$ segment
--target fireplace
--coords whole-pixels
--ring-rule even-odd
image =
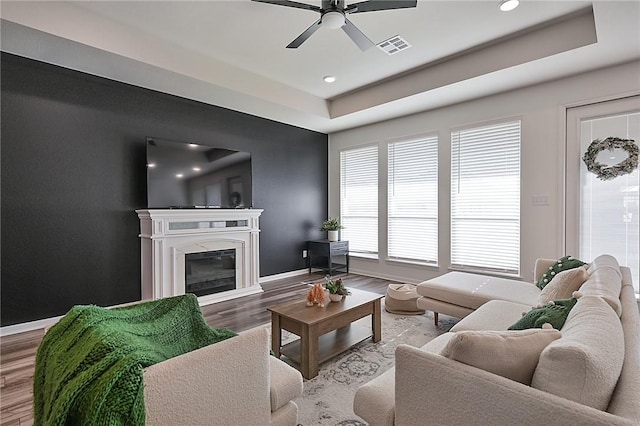
[[[263,210],[249,209],[153,209],[137,211],[141,224],[142,300],[163,298],[188,293],[197,294],[200,306],[263,291],[259,284],[259,233],[258,218]]]
[[[185,257],[185,292],[194,294],[198,296],[202,296],[236,289],[236,281],[235,260],[236,258],[235,249],[228,249],[186,254]]]

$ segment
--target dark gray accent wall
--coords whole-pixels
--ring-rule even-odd
[[[321,237],[318,229],[327,213],[327,135],[225,109],[97,77],[8,54],[1,53],[1,323],[5,326],[64,314],[75,304],[93,304],[108,306],[140,299],[140,261],[139,222],[134,210],[146,207],[145,135],[251,152],[252,156],[254,208],[262,208],[260,244],[260,276],[267,276],[305,268],[301,253],[306,240]]]

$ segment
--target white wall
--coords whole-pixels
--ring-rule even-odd
[[[415,283],[447,272],[449,264],[450,132],[455,127],[506,118],[518,118],[522,120],[521,175],[521,277],[526,280],[532,280],[534,260],[539,257],[557,258],[564,255],[564,189],[565,107],[571,106],[640,92],[640,61],[608,68],[417,114],[331,134],[329,138],[329,215],[339,216],[339,152],[343,149],[376,142],[380,144],[380,165],[379,174],[383,189],[386,185],[386,141],[399,137],[427,132],[438,132],[440,148],[439,153],[439,267],[433,267],[410,265],[384,259],[382,254],[386,251],[386,219],[386,198],[381,191],[379,243],[380,260],[351,257],[350,272]],[[532,206],[532,196],[545,195],[549,200],[548,206]]]

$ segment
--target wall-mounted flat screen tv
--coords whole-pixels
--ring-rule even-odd
[[[252,188],[251,157],[250,153],[203,145],[174,141],[153,137],[147,137],[147,191],[149,208],[252,208]]]

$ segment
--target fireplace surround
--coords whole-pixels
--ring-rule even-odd
[[[262,292],[259,282],[259,217],[263,210],[258,209],[147,209],[136,211],[140,220],[141,256],[141,270],[142,300],[150,300],[185,294],[187,283],[186,271],[190,267],[187,258],[206,258],[205,253],[221,252],[226,253],[233,251],[235,284],[232,289],[205,294],[198,297],[200,306],[251,294]]]

